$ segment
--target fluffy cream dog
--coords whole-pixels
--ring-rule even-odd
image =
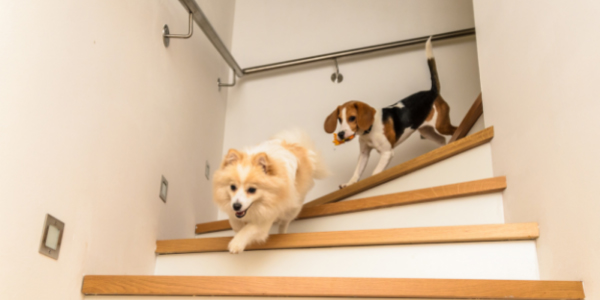
[[[325,177],[328,173],[320,157],[314,149],[311,140],[300,130],[281,132],[270,140],[253,147],[239,151],[231,148],[223,160],[220,169],[214,174],[213,189],[214,200],[221,210],[228,214],[230,223],[236,234],[229,244],[229,252],[234,253],[240,253],[250,244],[263,242],[267,239],[270,229],[274,223],[279,223],[279,233],[285,233],[291,221],[297,217],[301,210],[307,192],[313,187],[315,178],[319,179]]]

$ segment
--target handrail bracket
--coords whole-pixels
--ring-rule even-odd
[[[188,33],[186,34],[170,34],[169,28],[167,24],[164,25],[163,30],[163,43],[165,47],[168,47],[170,43],[170,38],[177,38],[186,39],[190,38],[193,34],[193,26],[194,22],[193,19],[193,15],[190,11],[189,16],[189,26]]]
[[[335,83],[337,80],[337,83],[341,83],[342,82],[344,77],[343,76],[339,71],[338,63],[337,58],[334,58],[334,61],[336,72],[331,75],[331,81]]]
[[[222,83],[220,78],[219,77],[217,81],[218,83],[218,87],[219,91],[221,91],[221,87],[232,87],[236,85],[236,79],[237,77],[234,71],[233,78],[233,82],[231,83]]]

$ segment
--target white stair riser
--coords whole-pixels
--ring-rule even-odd
[[[302,232],[309,232],[355,230],[420,227],[487,224],[499,224],[504,223],[502,196],[499,192],[493,194],[481,195],[401,206],[324,217],[293,221],[289,229],[289,233]]]
[[[163,255],[158,257],[155,271],[155,275],[225,276],[287,276],[310,277],[358,277],[393,278],[502,279],[513,279],[532,280],[539,279],[535,241],[514,241],[512,242],[496,242],[441,244],[352,247],[249,251],[236,255],[223,252],[171,255]]]
[[[288,233],[356,230],[399,228],[444,226],[488,224],[504,224],[502,197],[501,192],[428,202],[366,211],[292,221]],[[230,230],[197,235],[198,238],[225,236],[232,236],[234,232]],[[277,233],[277,226],[273,226],[271,233]]]

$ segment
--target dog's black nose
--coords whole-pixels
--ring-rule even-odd
[[[235,211],[239,211],[240,210],[242,206],[241,204],[236,202],[236,203],[233,204],[233,208]]]
[[[344,139],[344,135],[345,135],[344,131],[340,131],[342,132],[338,132],[338,134],[337,134],[340,140],[343,140]]]

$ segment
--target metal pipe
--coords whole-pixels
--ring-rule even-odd
[[[388,43],[365,47],[331,53],[303,58],[264,65],[247,68],[243,69],[243,74],[247,75],[278,69],[312,63],[344,57],[363,54],[407,46],[426,42],[429,36],[425,36],[394,42]],[[432,36],[433,41],[465,36],[475,34],[475,27],[467,29],[438,34]]]
[[[179,0],[188,10],[192,14],[195,21],[205,34],[210,41],[220,54],[227,63],[234,71],[237,76],[241,77],[244,75],[242,70],[222,41],[204,14],[198,5],[195,0]]]

